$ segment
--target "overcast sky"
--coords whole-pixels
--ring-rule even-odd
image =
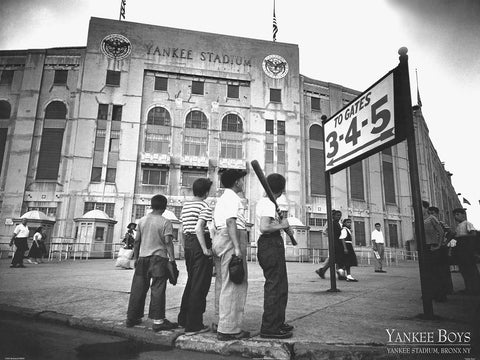
[[[466,205],[470,221],[480,228],[480,177],[479,142],[480,118],[476,110],[480,101],[480,0],[276,0],[276,11],[278,27],[277,41],[298,44],[300,51],[300,72],[306,76],[363,91],[399,63],[397,50],[404,45],[409,49],[410,80],[413,88],[412,101],[416,105],[415,69],[418,69],[419,85],[424,114],[433,143],[447,170],[453,173],[452,180],[456,191],[471,202],[471,206]],[[86,46],[89,17],[118,19],[121,0],[1,0],[0,17],[0,50],[70,46]],[[271,40],[273,0],[202,0],[163,1],[153,0],[127,0],[126,20],[135,22],[261,39]]]

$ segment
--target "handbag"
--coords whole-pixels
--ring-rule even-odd
[[[245,275],[242,258],[238,257],[234,254],[233,253],[230,261],[229,264],[229,277],[232,282],[236,284],[240,284],[243,282]]]

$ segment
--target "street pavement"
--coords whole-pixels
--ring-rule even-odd
[[[352,274],[360,281],[356,283],[341,281],[336,283],[341,292],[328,292],[331,281],[320,279],[314,271],[319,264],[288,262],[289,296],[286,318],[287,322],[295,326],[294,337],[286,340],[260,339],[259,332],[263,307],[263,273],[258,263],[248,262],[249,287],[243,328],[251,332],[253,337],[240,341],[218,342],[214,333],[185,336],[181,330],[154,333],[146,315],[142,325],[127,329],[124,324],[133,270],[116,268],[114,259],[102,259],[54,261],[36,265],[26,263],[26,269],[10,268],[10,259],[0,259],[0,313],[16,314],[34,319],[59,322],[73,327],[102,332],[127,338],[189,350],[226,355],[239,355],[252,358],[279,359],[400,359],[427,358],[424,352],[433,352],[430,358],[449,359],[474,359],[475,343],[480,325],[480,297],[460,294],[450,295],[447,302],[433,304],[436,319],[426,321],[420,317],[423,312],[419,279],[418,262],[406,262],[385,268],[387,273],[375,273],[372,266],[362,266],[352,269]],[[176,321],[186,278],[185,263],[177,259],[180,274],[178,285],[167,285],[167,319]],[[212,279],[204,321],[206,325],[217,321],[214,314],[214,277]],[[434,333],[435,341],[430,343],[418,337],[410,340],[395,335],[414,332]],[[459,273],[451,273],[455,291],[464,289],[463,279]],[[149,302],[147,294],[146,313],[147,315]],[[437,339],[438,334],[446,336]],[[421,350],[424,354],[416,355]]]

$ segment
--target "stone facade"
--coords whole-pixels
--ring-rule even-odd
[[[56,219],[52,241],[72,241],[77,236],[74,220],[95,207],[105,211],[118,222],[114,230],[114,242],[120,241],[127,224],[144,215],[153,194],[162,193],[168,197],[170,209],[178,214],[183,201],[191,195],[190,184],[194,176],[208,176],[214,181],[208,201],[214,206],[215,197],[222,193],[218,172],[227,168],[247,168],[245,195],[249,221],[254,222],[255,206],[263,191],[248,162],[256,158],[267,173],[275,171],[284,174],[287,180],[287,189],[281,208],[310,226],[308,247],[325,247],[326,200],[322,193],[321,162],[318,158],[324,147],[318,139],[322,116],[330,116],[361,93],[338,85],[307,78],[299,73],[299,51],[296,45],[102,19],[91,18],[86,47],[33,50],[0,51],[0,72],[4,73],[0,87],[1,120],[0,128],[5,136],[0,186],[1,213],[0,242],[7,242],[13,229],[8,219],[17,218],[27,210],[40,209]],[[393,147],[391,152],[374,155],[363,161],[361,168],[343,170],[332,177],[333,206],[354,220],[357,235],[368,238],[374,222],[382,222],[389,231],[396,231],[396,246],[402,247],[413,238],[411,201],[405,143]],[[445,211],[442,216],[448,218],[452,208],[459,205],[448,174],[443,167],[428,136],[428,130],[419,108],[414,113],[417,125],[422,184],[422,196]],[[394,187],[394,201],[385,201],[383,167],[384,162],[392,164],[392,176],[387,178]],[[353,198],[351,193],[352,179],[356,182]],[[257,235],[254,227],[250,238],[254,241]],[[360,185],[357,180],[360,173],[363,178]]]

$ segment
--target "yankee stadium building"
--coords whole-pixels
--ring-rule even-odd
[[[249,164],[251,160],[258,160],[266,173],[279,172],[287,179],[286,194],[280,198],[280,206],[305,235],[299,246],[303,248],[327,248],[326,223],[327,217],[324,174],[325,170],[322,118],[328,118],[358,96],[360,92],[335,84],[309,78],[299,73],[299,50],[297,45],[97,18],[91,18],[86,47],[0,51],[0,243],[8,243],[19,217],[31,211],[40,211],[50,223],[48,241],[75,243],[91,237],[95,243],[119,243],[127,225],[145,215],[154,194],[160,193],[168,197],[168,209],[178,217],[183,203],[192,194],[191,185],[197,177],[208,177],[214,182],[207,202],[215,207],[215,198],[223,192],[219,179],[220,171],[230,168],[247,169],[244,194],[248,221],[254,224],[256,204],[264,192]],[[402,142],[351,166],[332,176],[332,205],[352,220],[355,246],[369,246],[369,233],[377,222],[382,223],[388,247],[405,248],[414,237],[412,204],[406,143]],[[441,220],[453,224],[452,209],[460,206],[449,172],[445,170],[430,140],[420,106],[413,107],[422,198],[441,209]],[[111,227],[96,227],[96,219],[88,217],[102,213]],[[255,242],[259,235],[254,225],[250,230],[250,241]]]

